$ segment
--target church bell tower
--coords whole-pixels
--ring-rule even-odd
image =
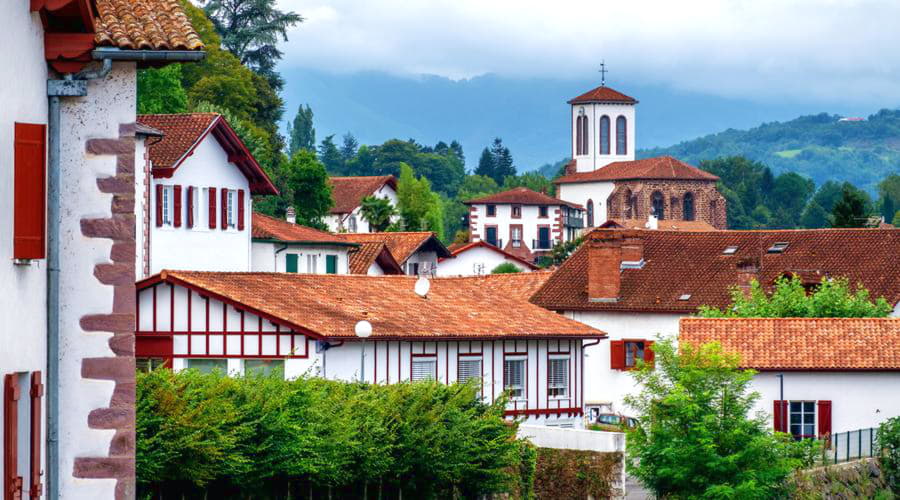
[[[571,107],[572,158],[576,161],[576,172],[591,172],[616,161],[630,161],[635,159],[635,109],[638,101],[605,85],[605,66],[601,69],[602,79],[600,86],[568,101]]]

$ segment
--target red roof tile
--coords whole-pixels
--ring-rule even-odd
[[[164,135],[161,140],[152,142],[149,147],[149,156],[152,163],[154,177],[170,177],[174,172],[194,150],[200,142],[210,135],[214,137],[250,182],[250,189],[253,194],[277,194],[278,192],[267,175],[225,119],[217,113],[185,113],[183,114],[162,114],[138,115],[137,120],[139,124],[161,131]]]
[[[615,302],[588,301],[587,290],[588,254],[586,245],[579,248],[532,298],[533,302],[552,310],[632,311],[684,313],[694,312],[701,304],[722,308],[730,304],[730,288],[738,284],[738,264],[752,262],[758,266],[758,282],[769,287],[783,273],[814,270],[828,277],[845,277],[852,285],[861,284],[870,291],[873,297],[884,297],[892,304],[900,303],[900,261],[897,257],[900,246],[900,230],[860,229],[822,229],[818,230],[725,231],[688,232],[674,231],[631,231],[642,239],[644,264],[641,269],[622,269],[619,299]],[[622,230],[598,229],[590,233],[586,239],[599,239]],[[783,253],[767,253],[768,248],[777,242],[785,242],[789,245]],[[734,254],[724,254],[725,248],[736,247]],[[690,295],[689,300],[679,300],[685,294]]]
[[[740,367],[761,370],[843,371],[866,370],[900,370],[900,318],[744,318],[724,319],[682,318],[680,325],[679,343],[701,344],[716,341],[722,344],[724,350],[741,355]]]
[[[331,211],[332,214],[344,214],[349,213],[359,207],[364,197],[372,195],[379,189],[386,184],[396,190],[397,186],[395,177],[391,175],[384,176],[331,177],[330,180],[332,187],[332,194],[335,204]]]
[[[256,239],[275,240],[286,242],[320,243],[343,246],[356,246],[337,235],[298,224],[293,224],[281,219],[254,212],[252,223],[252,237]]]
[[[658,230],[683,231],[713,231],[717,229],[705,221],[696,220],[692,221],[663,219],[657,221],[658,226]],[[605,223],[600,225],[599,228],[612,228],[635,229],[641,230],[646,229],[647,220],[643,219],[610,219]]]
[[[590,338],[605,336],[602,332],[529,303],[522,291],[526,283],[536,279],[530,276],[506,275],[460,278],[436,278],[431,280],[431,287],[426,299],[414,293],[415,277],[399,276],[322,275],[283,273],[241,273],[165,271],[138,283],[139,289],[164,281],[194,288],[280,319],[299,330],[309,332],[313,335],[333,339],[355,339],[354,325],[363,318],[373,323],[373,339],[516,338]]]
[[[479,241],[453,245],[449,249],[452,256],[447,258],[455,258],[457,256],[475,248],[486,248],[497,253],[526,267],[527,269],[534,270],[538,269],[538,266],[534,265],[533,263],[519,257],[503,250],[480,239]]]
[[[638,160],[614,162],[591,172],[581,172],[568,174],[553,181],[557,184],[637,179],[692,180],[718,181],[719,177],[687,164],[669,156],[663,156]]]
[[[513,189],[465,201],[463,203],[468,205],[475,204],[510,204],[533,205],[563,205],[582,210],[585,208],[580,205],[575,204],[534,191],[525,187],[518,187]]]
[[[381,241],[356,243],[360,246],[358,250],[350,253],[349,260],[349,270],[350,274],[367,274],[369,269],[373,264],[377,263],[384,273],[389,275],[404,274],[402,267],[396,260],[388,249],[386,244]]]
[[[97,18],[95,22],[96,31],[95,40],[98,46],[113,46],[121,49],[138,50],[201,50],[205,47],[191,24],[178,0],[96,0]]]
[[[385,244],[397,262],[403,264],[412,254],[421,249],[433,249],[439,258],[450,257],[450,253],[433,232],[425,232],[391,232],[369,233],[341,233],[340,235],[348,241],[355,243],[381,242]]]
[[[604,85],[602,85],[576,97],[568,101],[569,104],[602,103],[612,103],[635,104],[639,102],[635,99]]]

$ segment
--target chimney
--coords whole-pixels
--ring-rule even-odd
[[[292,224],[296,224],[296,212],[294,208],[295,207],[289,206],[286,211],[286,218],[287,222]]]
[[[754,258],[746,258],[741,260],[736,264],[737,274],[737,286],[745,295],[749,295],[752,280],[759,280],[759,260]]]
[[[651,213],[648,217],[647,223],[645,225],[646,228],[652,230],[657,230],[659,226],[658,219],[656,216]]]
[[[614,234],[607,235],[588,241],[588,297],[590,302],[617,302],[620,291],[620,279],[622,256],[622,237]]]
[[[632,235],[626,235],[622,242],[622,249],[621,256],[623,262],[634,263],[642,268],[644,244],[643,238],[638,234],[634,234]]]

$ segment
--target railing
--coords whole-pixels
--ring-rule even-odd
[[[541,240],[533,240],[532,246],[532,250],[548,250],[552,248],[552,241],[548,240]]]
[[[876,456],[877,442],[877,428],[868,428],[832,434],[831,437],[831,447],[825,451],[826,461],[833,463],[845,462],[857,459]]]
[[[497,239],[493,240],[489,239],[485,239],[485,242],[489,244],[502,249],[503,247],[503,240],[501,239]]]
[[[575,228],[584,228],[584,220],[582,217],[562,216],[562,222],[563,226]]]

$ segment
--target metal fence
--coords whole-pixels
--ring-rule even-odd
[[[826,460],[832,463],[838,463],[863,458],[872,457],[876,455],[877,445],[877,428],[867,428],[846,432],[831,434],[831,445],[829,449],[825,450]]]

